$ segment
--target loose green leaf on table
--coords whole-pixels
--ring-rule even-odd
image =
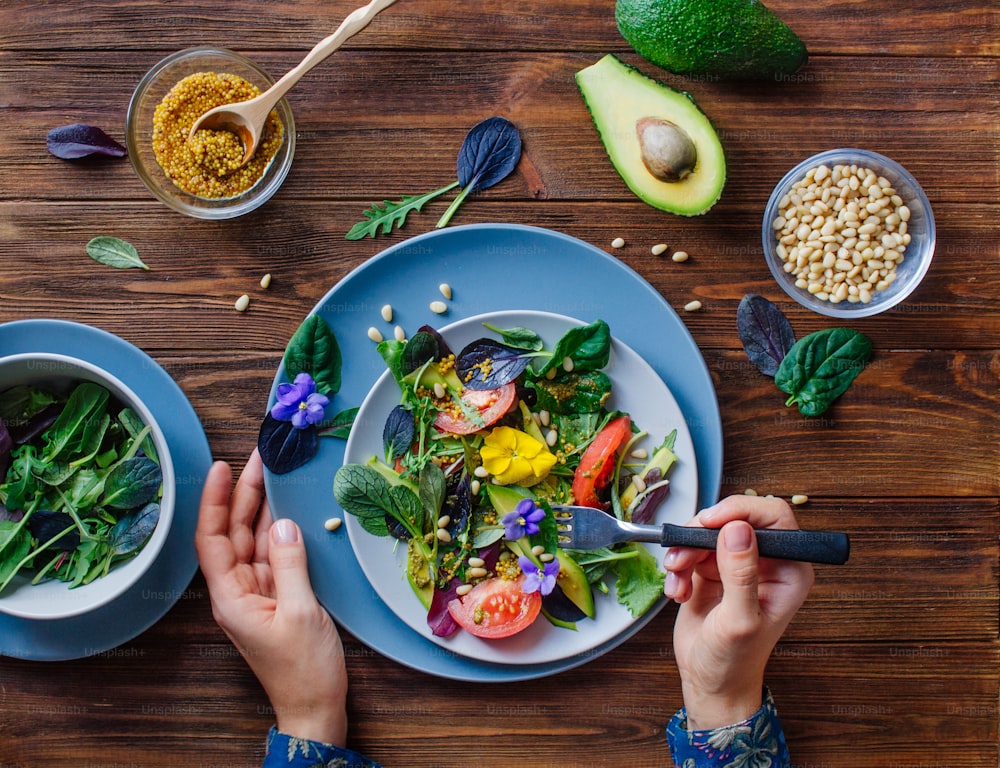
[[[117,237],[105,236],[99,236],[90,240],[86,246],[86,250],[89,256],[100,263],[119,269],[138,268],[146,270],[150,269],[141,259],[136,248],[130,243]]]
[[[775,375],[775,382],[779,389],[789,395],[785,405],[797,404],[800,412],[806,416],[817,416],[823,413],[837,398],[843,394],[862,370],[872,351],[871,341],[859,332],[848,328],[836,327],[814,332],[799,340],[788,352],[782,361]]]

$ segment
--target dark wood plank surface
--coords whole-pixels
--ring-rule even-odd
[[[776,651],[768,671],[797,766],[997,766],[1000,704],[1000,447],[1000,250],[998,246],[998,13],[994,3],[858,0],[814,4],[768,3],[807,41],[809,65],[782,82],[729,83],[671,76],[636,57],[615,30],[612,0],[506,0],[502,3],[401,0],[291,92],[299,139],[295,165],[281,192],[259,212],[228,222],[198,222],[169,212],[147,194],[126,161],[64,163],[45,152],[46,131],[78,120],[101,126],[120,139],[130,92],[148,68],[172,51],[200,43],[223,44],[283,73],[356,5],[345,0],[110,2],[0,2],[0,322],[47,316],[92,324],[132,341],[153,356],[181,386],[203,421],[214,455],[240,465],[249,452],[283,346],[304,315],[341,277],[386,246],[432,228],[434,214],[414,216],[399,235],[350,243],[342,235],[371,201],[433,189],[452,177],[455,151],[469,125],[493,113],[506,115],[521,127],[526,153],[516,175],[464,205],[454,223],[511,222],[553,228],[607,249],[616,235],[628,242],[613,254],[646,278],[677,309],[696,297],[705,309],[681,315],[702,350],[717,392],[726,439],[722,492],[807,493],[801,523],[850,531],[854,550],[847,567],[818,569],[816,586]],[[798,159],[836,146],[856,146],[892,155],[918,178],[931,200],[938,226],[937,256],[923,284],[902,307],[852,324],[873,338],[876,354],[869,368],[824,418],[807,422],[783,406],[779,392],[747,363],[735,331],[735,306],[750,291],[777,301],[800,334],[833,324],[792,304],[775,286],[760,254],[760,217],[771,187]],[[213,621],[204,582],[199,574],[162,621],[121,647],[72,662],[38,662],[0,656],[0,766],[251,766],[259,763],[272,712],[258,683]],[[674,609],[668,607],[634,638],[604,656],[558,676],[504,687],[465,684],[414,672],[345,637],[351,681],[351,745],[392,766],[656,766],[669,764],[662,728],[681,701],[670,641]],[[609,51],[691,94],[714,121],[727,150],[729,177],[722,201],[706,216],[686,219],[657,212],[633,198],[607,161],[573,81],[573,73]],[[143,274],[104,269],[86,257],[82,246],[98,233],[132,241],[153,270]],[[243,315],[231,305],[267,271],[276,278]],[[649,254],[658,241],[692,254],[685,265]]]

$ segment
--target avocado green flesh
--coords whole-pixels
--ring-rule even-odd
[[[576,80],[611,162],[633,193],[651,206],[680,215],[691,216],[702,214],[711,208],[721,195],[726,179],[726,162],[723,148],[711,122],[688,95],[656,81],[610,54],[576,74]],[[639,121],[648,118],[660,119],[675,124],[693,143],[696,150],[695,168],[680,181],[663,181],[652,174],[644,163],[636,126]]]
[[[753,79],[778,78],[792,74],[807,61],[807,51],[803,42],[779,17],[757,0],[616,0],[615,16],[620,33],[634,50],[649,61],[674,73],[730,79]]]
[[[561,551],[557,551],[557,557],[560,567],[560,572],[558,578],[559,585],[566,597],[584,613],[588,618],[594,618],[596,613],[592,589],[583,570],[573,559],[566,555]]]

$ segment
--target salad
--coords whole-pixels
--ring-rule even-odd
[[[19,573],[29,575],[32,585],[49,578],[64,581],[72,588],[87,584],[107,574],[117,564],[137,555],[158,523],[162,493],[162,474],[150,429],[131,408],[122,406],[103,385],[85,381],[79,382],[66,394],[41,386],[17,386],[0,395],[0,595]]]
[[[533,329],[484,326],[496,336],[479,338],[455,354],[439,332],[426,325],[407,341],[381,341],[377,347],[401,393],[400,403],[388,414],[383,431],[383,455],[340,467],[334,479],[335,500],[371,535],[394,538],[398,547],[406,547],[406,578],[427,612],[427,622],[433,634],[444,638],[461,630],[490,640],[517,634],[541,619],[568,630],[597,615],[596,594],[614,592],[633,617],[644,615],[662,596],[663,574],[655,558],[640,544],[623,544],[585,552],[559,548],[557,504],[581,504],[597,507],[623,520],[647,523],[669,490],[669,474],[677,459],[673,451],[676,429],[650,450],[641,446],[654,442],[627,413],[608,407],[612,381],[604,370],[610,360],[612,336],[604,320],[568,329],[550,349]]]

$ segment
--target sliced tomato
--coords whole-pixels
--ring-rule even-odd
[[[572,492],[577,505],[597,507],[602,506],[597,494],[611,481],[617,452],[631,437],[631,422],[629,416],[623,415],[612,420],[599,432],[585,450],[575,472],[572,487]]]
[[[464,629],[477,637],[495,639],[511,636],[523,630],[533,623],[539,614],[542,606],[542,597],[539,592],[527,593],[522,592],[523,576],[515,580],[492,578],[477,585],[464,597],[455,599],[448,603],[448,610],[453,619]]]
[[[460,398],[470,410],[477,411],[483,423],[478,424],[468,418],[454,402],[441,403],[441,408],[434,422],[435,427],[441,431],[459,435],[470,434],[496,422],[512,408],[516,401],[516,384],[512,382],[496,389],[480,390],[464,389]]]

